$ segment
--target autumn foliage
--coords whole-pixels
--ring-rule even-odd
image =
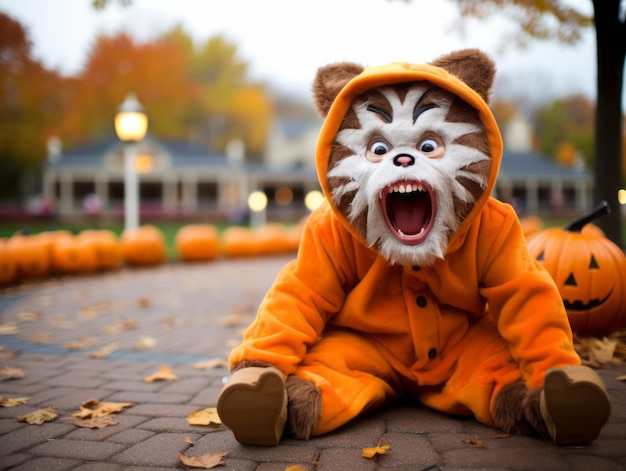
[[[149,132],[162,140],[184,140],[192,142],[214,152],[223,152],[227,143],[235,139],[244,141],[247,156],[253,160],[262,153],[273,114],[273,106],[265,86],[248,79],[248,64],[239,57],[237,47],[221,36],[212,37],[204,44],[195,45],[191,37],[180,27],[176,27],[146,42],[141,42],[122,31],[112,35],[99,35],[94,42],[83,68],[76,76],[62,77],[59,72],[48,70],[32,56],[32,46],[26,28],[6,14],[0,13],[0,83],[4,84],[0,97],[0,158],[3,168],[0,177],[0,200],[7,200],[24,190],[18,183],[30,172],[35,178],[47,155],[47,141],[54,136],[61,139],[63,151],[86,143],[115,137],[112,119],[128,92],[135,92],[150,118]]]

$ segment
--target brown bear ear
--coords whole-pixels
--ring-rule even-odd
[[[484,53],[477,49],[466,49],[449,53],[438,58],[432,64],[445,70],[459,78],[473,89],[488,103],[489,92],[492,86],[495,75],[495,66],[492,60]]]
[[[319,113],[322,117],[326,116],[332,104],[339,93],[348,82],[363,71],[364,67],[357,64],[344,62],[329,65],[321,67],[318,70],[312,86],[313,97],[313,101]]]

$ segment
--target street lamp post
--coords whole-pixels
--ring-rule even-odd
[[[137,143],[143,139],[146,133],[149,120],[135,94],[131,92],[126,97],[123,103],[121,104],[115,117],[115,130],[119,139],[124,142],[124,230],[139,227],[139,188],[137,171],[135,165],[135,158],[137,154]]]

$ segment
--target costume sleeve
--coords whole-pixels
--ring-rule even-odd
[[[352,284],[351,262],[353,238],[334,217],[326,205],[309,216],[300,245],[297,259],[289,263],[281,270],[260,306],[255,319],[246,332],[242,343],[231,352],[229,362],[233,365],[245,360],[267,362],[277,367],[286,375],[292,374],[305,355],[307,348],[318,340],[328,319],[341,309],[345,296],[346,288]]]
[[[571,330],[561,297],[555,284],[548,272],[529,255],[521,225],[515,213],[507,206],[501,205],[484,220],[478,244],[478,264],[481,270],[482,287],[480,292],[487,300],[489,312],[496,318],[500,334],[508,341],[513,358],[518,362],[529,388],[542,386],[546,369],[552,367],[579,364],[580,360],[574,349]]]

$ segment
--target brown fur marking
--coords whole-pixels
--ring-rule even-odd
[[[522,382],[519,381],[512,384],[505,386],[499,393],[494,402],[494,406],[492,411],[494,419],[505,432],[517,435],[534,436],[539,436],[543,438],[548,438],[549,434],[541,416],[540,409],[540,400],[541,388],[537,388],[529,391]]]
[[[319,422],[321,414],[321,396],[320,392],[313,383],[304,379],[292,375],[287,378],[286,387],[288,398],[288,420],[290,433],[293,438],[308,440]]]

